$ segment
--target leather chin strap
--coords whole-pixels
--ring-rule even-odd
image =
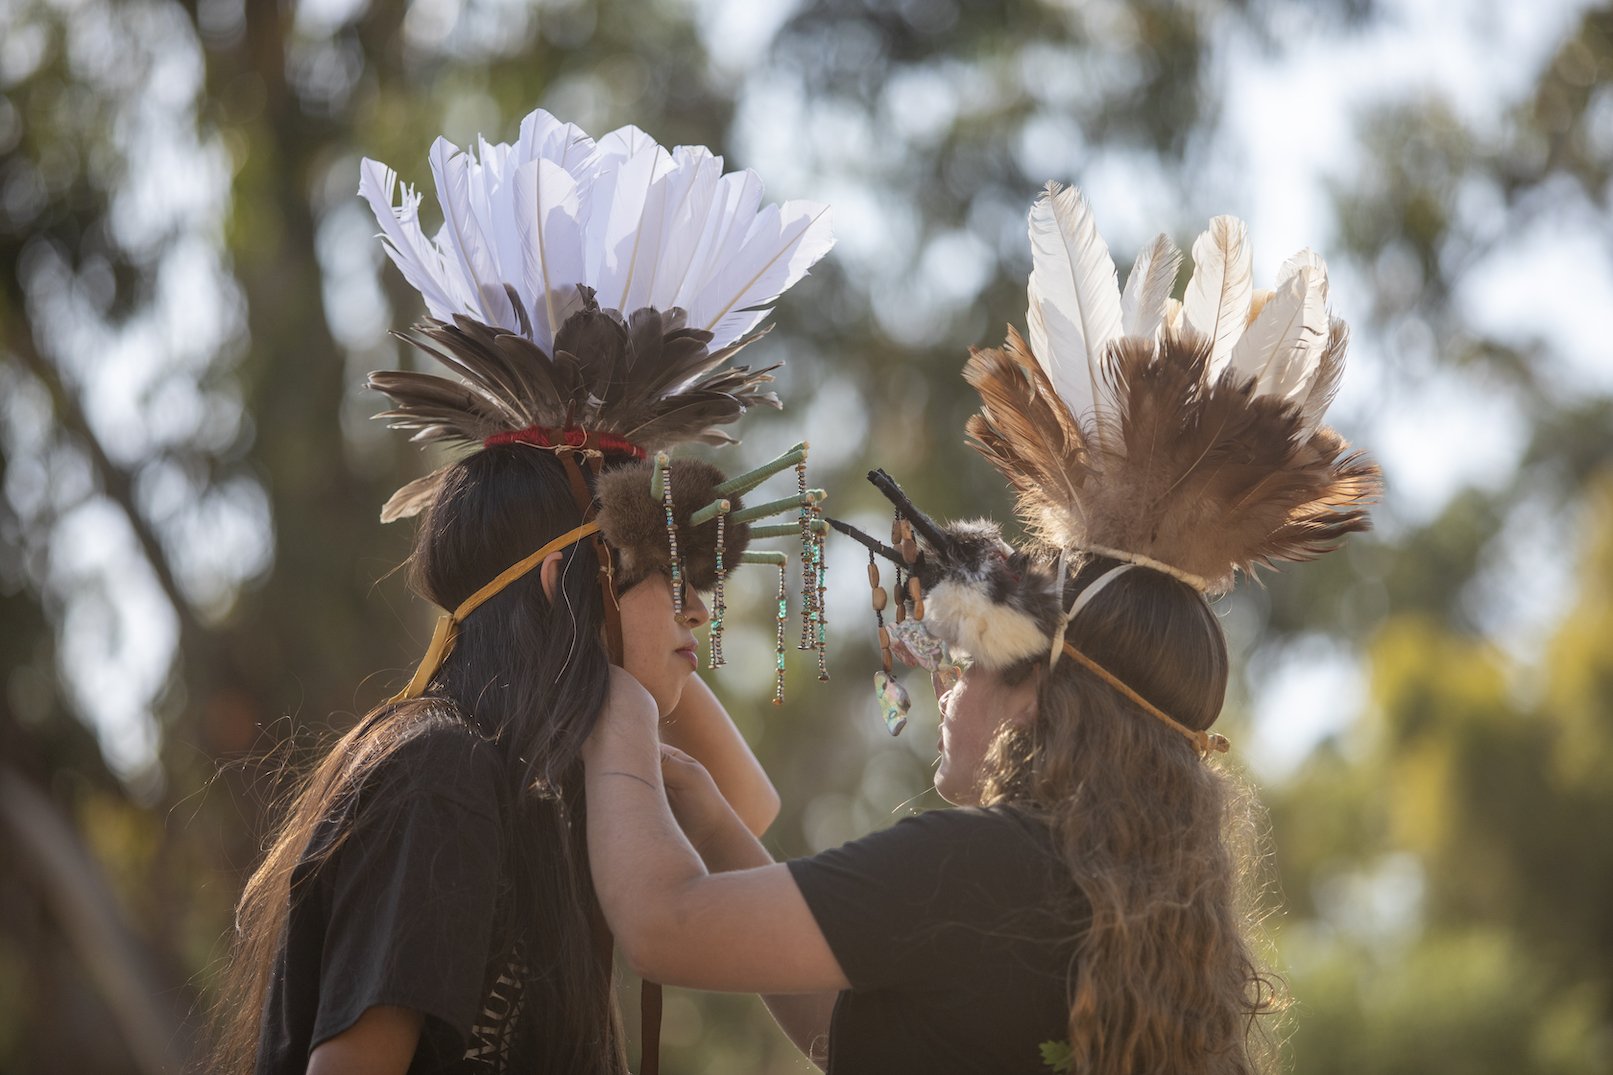
[[[599,578],[604,614],[607,653],[611,662],[619,666],[623,664],[623,643],[620,608],[615,586],[613,561],[609,547],[602,534],[596,531],[590,537],[599,563]],[[663,990],[660,984],[645,979],[641,983],[641,1054],[640,1075],[659,1075],[659,1044],[663,1004]],[[578,452],[563,450],[557,452],[567,475],[574,499],[584,519],[591,521],[595,514],[595,502],[587,480],[577,460]],[[613,958],[613,940],[607,926],[601,924],[602,959],[608,966]],[[604,457],[600,452],[586,452],[585,456],[590,470],[596,481],[603,467]]]
[[[599,578],[604,614],[607,654],[613,664],[621,665],[623,658],[623,646],[619,604],[615,588],[613,559],[609,547],[602,534],[597,531],[590,537],[599,565]],[[594,496],[578,462],[576,451],[560,450],[558,454],[568,478],[574,500],[585,521],[592,521],[596,513]],[[603,455],[597,452],[588,452],[585,457],[596,480],[603,466]]]

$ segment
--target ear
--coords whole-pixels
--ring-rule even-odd
[[[542,562],[540,569],[540,581],[546,597],[550,602],[554,602],[558,591],[563,555],[559,550],[547,556]]]

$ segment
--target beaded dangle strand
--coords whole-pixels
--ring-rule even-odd
[[[723,500],[716,516],[715,577],[713,595],[712,618],[709,631],[709,668],[714,669],[725,666],[726,662],[723,647],[724,616],[726,611],[725,596],[726,567],[724,562],[726,527],[729,501]]]
[[[777,609],[776,628],[776,665],[774,705],[782,705],[784,700],[785,668],[785,635],[788,616],[786,578],[787,571],[784,563],[779,563],[778,568]]]
[[[884,621],[884,611],[887,606],[887,593],[880,584],[879,570],[872,549],[869,554],[868,577],[871,589],[871,600],[876,619],[881,658],[881,669],[874,674],[876,700],[880,707],[881,716],[890,735],[895,736],[904,729],[911,704],[910,696],[901,683],[894,678],[891,634]],[[898,607],[900,607],[900,596],[898,592]]]
[[[804,458],[796,466],[798,493],[798,520],[801,545],[801,577],[802,595],[800,640],[797,649],[804,651],[814,648],[814,623],[816,619],[817,586],[812,555],[814,541],[811,529],[812,503],[807,486],[806,462]]]
[[[678,525],[675,518],[672,488],[670,459],[666,452],[657,453],[655,476],[652,491],[659,494],[663,507],[669,546],[674,617],[681,619],[684,613],[683,575],[677,536]]]
[[[772,461],[716,485],[717,499],[689,515],[689,525],[698,527],[713,522],[717,525],[709,668],[726,665],[722,642],[727,609],[724,590],[727,576],[736,564],[767,564],[779,572],[778,606],[775,637],[775,704],[782,705],[785,676],[789,555],[775,551],[747,551],[731,557],[725,547],[732,526],[744,525],[749,539],[795,536],[801,541],[803,619],[801,648],[816,650],[820,679],[828,679],[826,659],[824,537],[828,527],[820,508],[828,493],[806,486],[805,464],[809,445],[802,442]],[[670,490],[671,481],[669,464],[662,452],[652,473],[652,496],[663,504],[680,614],[682,581],[685,575],[677,547],[677,525]],[[727,498],[747,494],[772,476],[794,466],[797,472],[796,495],[736,509]],[[796,512],[795,522],[755,525],[755,521]]]
[[[884,614],[888,601],[887,593],[881,584],[879,569],[874,552],[869,550],[868,578],[871,589],[871,604],[875,614],[882,669],[889,676],[893,671],[893,653],[890,633],[884,621]]]
[[[814,498],[811,511],[810,529],[813,542],[813,559],[816,594],[814,615],[815,625],[814,648],[816,652],[819,681],[828,681],[830,677],[827,666],[827,608],[826,601],[827,585],[826,528],[820,503]]]

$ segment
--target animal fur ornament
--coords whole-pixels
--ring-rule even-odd
[[[1182,257],[1164,234],[1148,244],[1120,289],[1114,262],[1079,191],[1049,183],[1028,216],[1034,266],[1028,285],[1028,342],[1011,328],[1003,347],[973,351],[963,373],[981,397],[981,409],[966,425],[974,447],[995,465],[1018,494],[1018,513],[1034,535],[1031,546],[1016,550],[991,523],[937,524],[920,511],[881,470],[869,475],[915,532],[906,550],[854,534],[873,550],[906,565],[918,581],[925,627],[951,647],[994,669],[1059,652],[1070,616],[1063,582],[1073,558],[1097,555],[1168,574],[1206,595],[1220,594],[1257,567],[1315,558],[1369,525],[1365,505],[1380,491],[1380,470],[1321,422],[1342,375],[1348,329],[1328,313],[1326,264],[1308,249],[1287,260],[1270,291],[1255,290],[1245,226],[1233,217],[1216,217],[1193,245],[1194,272],[1181,303],[1171,298]]]

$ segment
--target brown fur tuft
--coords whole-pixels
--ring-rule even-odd
[[[617,552],[617,586],[621,590],[657,571],[670,570],[670,551],[663,505],[650,497],[653,461],[640,461],[619,466],[600,475],[595,492],[601,504],[598,516],[604,536]],[[726,479],[718,467],[699,459],[672,459],[671,480],[679,551],[687,584],[698,591],[710,591],[715,582],[716,521],[693,527],[689,516],[720,497],[715,488]],[[725,566],[731,571],[750,541],[748,524],[725,524],[724,545]],[[732,512],[743,507],[739,497],[728,495]]]

